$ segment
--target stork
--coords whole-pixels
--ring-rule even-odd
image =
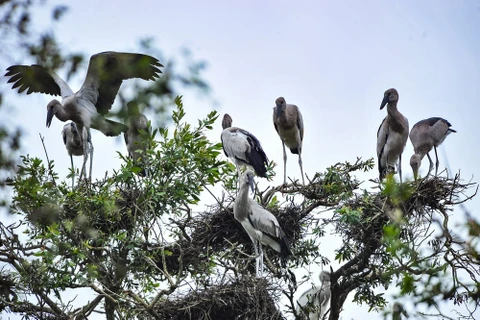
[[[124,124],[104,118],[110,109],[118,92],[123,80],[134,78],[140,78],[144,80],[155,80],[161,72],[159,67],[164,67],[157,59],[147,55],[130,53],[102,52],[91,56],[86,77],[80,90],[74,93],[67,83],[54,72],[39,65],[14,65],[7,68],[6,77],[10,77],[7,83],[13,83],[12,89],[18,88],[19,94],[26,90],[28,95],[33,92],[44,93],[62,97],[62,103],[55,99],[47,105],[47,115],[46,126],[50,127],[54,114],[61,122],[71,120],[75,122],[79,131],[83,131],[84,126],[87,131],[87,139],[83,141],[84,145],[84,151],[87,152],[87,142],[90,142],[90,162],[93,158],[93,145],[91,141],[91,135],[90,128],[100,131],[107,136],[116,136],[128,129]]]
[[[267,171],[268,159],[258,139],[254,135],[247,131],[236,127],[232,127],[232,117],[226,113],[223,118],[222,125],[223,130],[221,134],[221,139],[224,152],[226,156],[232,160],[236,165],[238,175],[240,179],[240,166],[249,166],[253,168],[256,174],[260,177],[267,177]]]
[[[276,107],[274,107],[273,116],[273,120],[274,126],[282,142],[283,149],[284,171],[284,186],[286,183],[286,165],[287,157],[285,145],[289,148],[292,154],[298,154],[299,158],[298,161],[300,168],[303,184],[305,184],[302,162],[302,156],[301,158],[304,130],[303,117],[297,105],[287,104],[283,97],[276,98]]]
[[[409,127],[408,119],[399,112],[397,108],[399,97],[397,90],[392,88],[385,91],[383,99],[380,108],[381,111],[387,104],[387,115],[383,120],[377,132],[377,152],[379,172],[380,173],[379,177],[381,181],[386,175],[390,168],[395,168],[398,159],[398,171],[400,178],[400,182],[402,182],[401,159],[402,154],[408,139]]]
[[[434,164],[429,154],[433,147],[435,151],[436,160],[435,167],[436,168],[435,175],[437,175],[439,163],[437,152],[437,148],[445,139],[450,133],[454,133],[457,131],[450,128],[451,124],[445,119],[438,117],[433,117],[431,118],[425,119],[418,122],[413,126],[409,136],[413,146],[414,146],[414,153],[410,160],[410,164],[413,170],[415,180],[417,179],[419,167],[424,156],[427,155],[430,162],[429,170],[427,176],[428,176],[433,169]]]
[[[292,254],[286,237],[275,216],[270,212],[262,207],[255,201],[248,197],[249,187],[254,191],[254,173],[248,168],[240,180],[239,192],[235,201],[233,210],[235,219],[239,221],[249,236],[253,244],[256,257],[256,277],[263,277],[263,254],[262,245],[268,245],[276,251],[282,255],[283,266],[285,266],[285,261],[288,256]]]
[[[80,134],[75,123],[71,122],[64,125],[62,132],[62,137],[66,148],[71,160],[71,167],[74,172],[73,155],[78,156],[84,155],[82,168],[80,174],[80,180],[82,175],[86,173],[86,163],[88,159],[88,153],[84,149],[85,144],[84,143],[88,135],[85,126]],[[72,175],[72,189],[74,185],[74,175]]]
[[[305,292],[298,298],[296,308],[297,313],[300,313],[302,310],[309,318],[309,320],[317,320],[322,319],[328,310],[331,295],[330,282],[330,272],[326,271],[322,271],[319,276],[321,283],[320,287],[314,286]]]
[[[141,133],[143,131],[147,131],[149,126],[148,125],[149,120],[146,116],[139,111],[138,104],[134,102],[131,102],[127,104],[128,110],[128,114],[126,124],[128,128],[126,132],[124,133],[124,137],[128,152],[133,161],[138,164],[140,159],[145,160],[146,154],[147,146]],[[145,165],[145,161],[143,161],[143,168],[139,175],[144,176],[146,172]]]
[[[395,302],[392,309],[392,320],[401,320],[403,315],[408,318],[409,315],[408,314],[401,303],[397,302]]]

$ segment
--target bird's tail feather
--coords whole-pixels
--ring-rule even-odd
[[[387,167],[383,167],[381,161],[380,156],[378,159],[379,176],[380,181],[384,179],[386,175],[387,171]]]
[[[267,178],[267,169],[268,159],[265,153],[262,149],[252,148],[253,149],[250,155],[251,165],[254,169],[257,176],[265,178]]]
[[[297,148],[290,148],[291,153],[294,154],[299,154],[299,149]]]

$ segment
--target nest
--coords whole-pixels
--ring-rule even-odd
[[[217,320],[233,319],[254,320],[266,319],[279,320],[284,319],[280,312],[277,308],[270,292],[274,290],[272,289],[266,280],[249,277],[244,278],[228,284],[212,286],[202,291],[192,291],[183,297],[175,300],[168,300],[161,304],[155,311],[164,319],[177,320],[182,320],[191,319],[200,320],[204,319]],[[152,317],[145,316],[148,319]]]

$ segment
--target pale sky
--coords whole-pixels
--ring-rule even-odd
[[[182,47],[190,48],[194,57],[206,60],[209,64],[204,76],[212,88],[217,105],[191,91],[183,92],[188,121],[194,123],[213,109],[232,115],[235,125],[250,131],[260,140],[268,157],[279,164],[274,184],[282,183],[282,146],[272,124],[272,110],[276,98],[280,96],[299,107],[303,115],[305,126],[303,154],[304,170],[309,177],[340,161],[376,157],[376,132],[387,110],[378,110],[385,90],[394,86],[399,92],[398,110],[409,119],[410,129],[417,121],[437,115],[449,120],[458,133],[450,135],[439,149],[440,171],[449,163],[452,175],[460,170],[465,181],[479,176],[477,140],[480,136],[478,101],[480,97],[480,2],[472,0],[372,1],[163,1],[101,1],[84,0],[69,2],[70,9],[54,31],[63,46],[71,52],[80,51],[91,55],[103,51],[133,51],[137,46],[137,40],[143,37],[154,37],[156,44],[169,56],[178,53]],[[11,91],[3,99],[14,108],[10,121],[23,125],[27,133],[24,152],[45,159],[38,133],[44,134],[50,158],[55,160],[57,172],[62,176],[67,175],[70,162],[60,135],[64,124],[55,117],[49,130],[45,127],[46,105],[53,97],[39,94],[21,95]],[[119,168],[121,163],[115,151],[127,152],[122,140],[109,138],[93,131],[94,157],[94,176],[101,177],[105,171]],[[368,306],[360,307],[346,302],[343,319],[382,319],[381,315],[367,314]],[[414,150],[409,140],[403,155],[404,180],[413,177],[408,161]],[[300,178],[296,155],[288,153],[287,172],[289,176]],[[13,56],[11,61],[0,61],[2,71],[11,64],[32,64],[24,56]],[[87,65],[70,85],[75,92],[80,88]],[[37,12],[49,22],[50,6],[64,1],[49,1],[48,7]],[[465,204],[474,213],[480,209],[479,197]],[[220,121],[209,137],[218,141],[221,130]],[[377,177],[377,168],[359,177],[366,180]],[[426,174],[429,162],[425,157],[420,172]],[[0,85],[3,92],[7,86],[4,79]],[[76,158],[76,166],[81,165],[81,158]],[[325,248],[333,253],[333,248]]]

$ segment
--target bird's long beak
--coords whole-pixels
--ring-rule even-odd
[[[385,95],[382,101],[380,108],[381,111],[389,101],[388,100],[388,95]]]
[[[414,178],[415,181],[417,181],[418,177],[418,168],[417,170],[413,170]]]
[[[253,194],[254,191],[254,179],[252,175],[248,175],[249,184]]]
[[[50,126],[54,115],[53,108],[51,109],[49,109],[47,113],[46,126],[47,127],[49,128]]]

